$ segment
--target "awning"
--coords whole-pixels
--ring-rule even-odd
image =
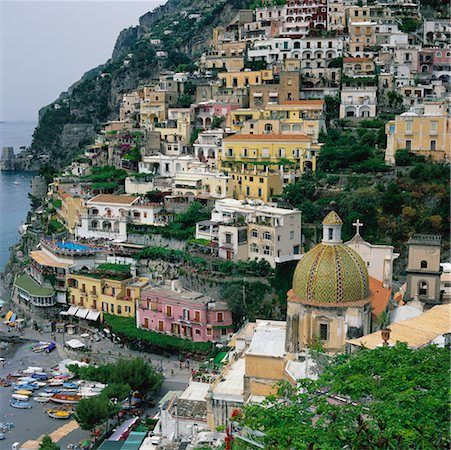
[[[256,97],[261,97],[264,95],[261,93],[253,93],[253,96]]]
[[[272,97],[276,97],[280,94],[276,93],[269,93],[269,96]]]
[[[99,318],[100,314],[100,312],[96,310],[94,310],[90,309],[86,317],[87,320],[95,321]]]
[[[77,349],[82,348],[85,346],[80,340],[76,339],[72,339],[72,340],[67,341],[65,345],[73,349]]]
[[[89,312],[89,310],[84,308],[79,308],[75,315],[75,316],[80,318],[85,319]]]
[[[67,315],[73,316],[74,315],[75,315],[78,309],[78,307],[76,306],[70,306],[69,310],[67,310]]]

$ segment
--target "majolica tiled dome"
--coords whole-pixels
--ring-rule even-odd
[[[299,262],[296,268],[293,279],[293,289],[290,301],[298,302],[320,306],[335,306],[357,304],[364,304],[370,301],[369,280],[368,273],[363,260],[354,250],[341,243],[331,244],[320,243],[308,252]]]

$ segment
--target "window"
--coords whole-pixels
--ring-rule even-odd
[[[104,302],[102,302],[102,311],[104,312],[108,312],[108,303]]]
[[[226,233],[225,236],[225,243],[227,244],[231,244],[232,242],[232,234],[230,233]]]
[[[117,312],[118,314],[122,314],[122,308],[119,304],[117,307]]]
[[[299,255],[300,253],[300,246],[298,245],[294,246],[293,247],[293,254],[295,255]]]
[[[423,295],[426,296],[428,292],[428,286],[427,282],[424,281],[419,283],[419,295]]]
[[[328,231],[328,239],[331,240],[333,239],[333,228],[329,228]]]
[[[200,335],[201,333],[199,329],[195,329],[195,333],[196,335]]]
[[[111,306],[111,313],[114,314],[114,304],[109,305]]]
[[[183,319],[185,320],[189,320],[190,318],[190,313],[188,309],[183,309]]]
[[[259,178],[259,183],[264,183],[264,178]]]
[[[166,305],[166,314],[168,317],[172,317],[172,306]]]
[[[420,264],[420,267],[423,269],[428,267],[427,261],[423,260],[422,260]]]
[[[165,171],[168,172],[169,172],[170,168],[169,170],[169,163],[165,163]]]
[[[194,321],[196,322],[200,322],[201,320],[201,315],[200,311],[195,311],[194,316]]]
[[[271,246],[267,245],[266,245],[264,246],[263,247],[263,254],[266,255],[270,255],[272,254],[272,250]]]
[[[406,140],[406,144],[405,146],[407,150],[411,150],[411,140]]]
[[[229,148],[228,151],[228,155],[229,157],[233,157],[233,149]]]
[[[212,332],[212,329],[211,328],[207,328],[206,331],[206,335],[211,336]]]
[[[406,121],[406,133],[412,133],[412,121]]]
[[[250,195],[250,188],[248,185],[246,188],[246,195],[250,196],[248,195]]]
[[[225,329],[221,329],[221,335],[223,336],[227,335],[227,330]]]
[[[125,308],[125,313],[130,313],[131,311],[131,307],[129,306],[125,306],[124,310]]]
[[[158,323],[158,331],[163,332],[164,330],[164,322],[159,320]]]
[[[258,197],[261,198],[262,196],[262,189],[260,188],[258,188]]]
[[[430,149],[431,151],[435,151],[436,149],[436,142],[435,140],[431,140],[430,143]]]
[[[438,122],[436,121],[431,121],[430,124],[430,134],[437,134],[437,128]]]
[[[328,339],[328,324],[322,323],[320,323],[320,339],[323,341],[327,341]]]
[[[250,249],[251,253],[259,253],[258,247],[256,243],[252,243],[250,246]]]
[[[263,238],[266,240],[271,240],[272,238],[272,236],[270,232],[264,232],[263,234]]]
[[[223,314],[222,312],[218,312],[217,315],[217,322],[223,322]]]
[[[254,237],[258,238],[258,231],[256,229],[252,229],[251,233],[252,237]]]
[[[294,238],[294,232],[292,229],[290,232],[290,240],[293,240]]]

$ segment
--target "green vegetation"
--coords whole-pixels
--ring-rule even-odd
[[[37,450],[60,450],[60,446],[53,442],[52,438],[48,435],[45,435],[39,445],[39,449]]]
[[[102,395],[108,394],[109,398],[115,397],[118,390],[117,385],[128,386],[129,388],[128,394],[131,390],[140,392],[144,394],[155,392],[161,385],[163,378],[161,374],[156,373],[151,364],[146,361],[142,358],[136,358],[132,359],[121,359],[111,364],[107,364],[96,366],[88,366],[84,367],[76,365],[69,366],[69,370],[78,378],[85,380],[98,382],[109,385],[109,390],[102,391]]]
[[[401,31],[405,32],[406,33],[410,33],[416,31],[420,25],[420,22],[412,18],[403,18],[402,20],[401,18],[401,23],[400,27]]]
[[[319,139],[320,141],[325,143],[321,150],[318,160],[319,168],[325,171],[350,170],[363,173],[372,172],[382,172],[388,170],[384,160],[385,138],[385,126],[381,124],[378,130],[369,129],[362,123],[356,130],[352,129],[335,128],[330,130],[327,134],[321,133]]]
[[[91,174],[83,176],[82,179],[84,181],[96,183],[103,182],[114,182],[123,184],[125,179],[127,176],[127,172],[122,169],[118,169],[112,166],[104,166],[102,167],[93,167],[91,170]]]
[[[99,395],[101,396],[82,399],[77,405],[75,411],[75,419],[83,430],[93,430],[96,426],[100,425],[110,418],[117,414],[120,409],[105,396]]]
[[[209,342],[205,342],[196,343],[189,340],[182,339],[174,336],[166,335],[146,330],[136,328],[136,320],[132,318],[119,317],[105,314],[104,319],[114,333],[121,337],[132,349],[138,349],[142,351],[162,353],[166,354],[175,353],[193,353],[201,355],[206,355],[212,350],[213,344]]]
[[[147,247],[134,256],[138,260],[142,259],[161,260],[173,263],[182,263],[195,268],[200,271],[208,271],[215,272],[232,276],[245,276],[266,277],[272,274],[273,270],[267,261],[263,260],[238,261],[236,262],[218,259],[213,260],[209,260],[200,256],[194,256],[185,251],[179,250],[174,250],[163,247]]]
[[[128,224],[128,233],[147,234],[159,234],[164,237],[170,239],[175,239],[185,241],[194,238],[196,225],[197,221],[207,220],[210,215],[210,210],[199,202],[193,202],[189,207],[186,212],[177,216],[174,221],[164,227]]]
[[[53,205],[53,207],[57,209],[61,208],[62,204],[62,201],[59,199],[53,199],[49,202]]]
[[[281,384],[277,395],[271,396],[261,404],[250,404],[244,408],[244,415],[237,418],[242,424],[265,434],[261,439],[265,448],[292,449],[340,449],[345,448],[364,449],[446,449],[450,446],[449,425],[450,391],[449,378],[450,366],[449,349],[430,346],[413,351],[404,344],[399,343],[393,347],[382,347],[371,350],[362,350],[352,355],[338,355],[333,363],[328,366],[318,381],[302,380],[296,389],[285,383]],[[354,401],[343,404],[329,403],[326,399],[334,394],[339,395]],[[233,449],[255,448],[236,440]]]
[[[57,220],[50,220],[47,225],[47,233],[48,235],[61,233],[62,232],[65,230],[65,226],[60,222]]]
[[[102,263],[97,266],[97,269],[101,271],[107,271],[124,273],[129,274],[130,272],[130,265],[128,264],[124,264],[106,263]]]

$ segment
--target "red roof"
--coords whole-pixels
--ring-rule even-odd
[[[383,283],[376,279],[369,276],[369,285],[372,296],[372,310],[373,318],[377,318],[387,307],[392,292],[392,288],[384,288]]]

